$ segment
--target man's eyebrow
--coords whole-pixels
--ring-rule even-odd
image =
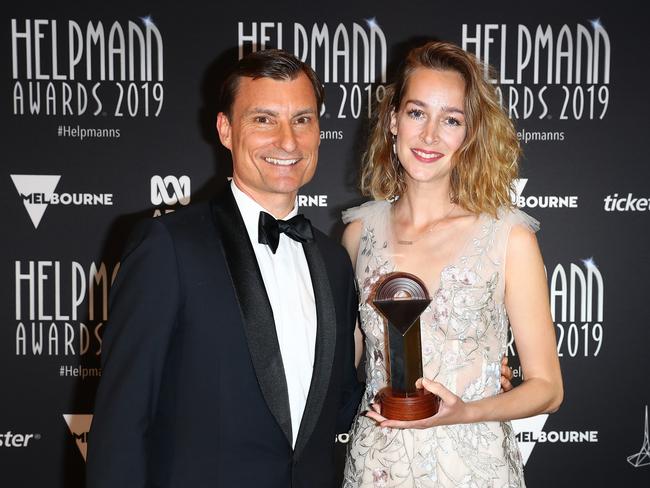
[[[246,112],[247,115],[258,114],[264,114],[272,116],[277,116],[280,114],[279,113],[270,109],[258,107],[253,107]]]
[[[311,115],[316,113],[316,110],[313,108],[304,108],[294,113],[293,116],[294,117],[305,115]]]
[[[247,115],[259,114],[263,114],[276,117],[279,116],[279,112],[267,108],[257,107],[253,107],[246,112]],[[305,115],[315,114],[316,110],[310,107],[308,108],[300,109],[291,115],[294,117]]]

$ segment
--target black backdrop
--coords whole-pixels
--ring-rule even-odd
[[[339,238],[341,209],[363,201],[355,188],[360,149],[365,139],[372,102],[381,97],[386,74],[412,44],[432,38],[455,41],[496,67],[504,104],[516,124],[525,153],[516,196],[519,206],[543,222],[539,238],[546,264],[566,390],[565,402],[559,413],[516,422],[529,486],[648,486],[650,472],[645,413],[649,402],[648,315],[647,310],[649,175],[646,147],[649,125],[647,22],[644,14],[625,2],[462,2],[329,2],[307,4],[262,2],[183,2],[175,5],[135,0],[128,2],[20,2],[3,7],[0,87],[3,145],[0,204],[5,213],[1,244],[0,406],[0,485],[10,487],[82,487],[86,438],[98,378],[102,327],[106,320],[107,291],[117,269],[122,242],[134,222],[209,197],[229,173],[228,155],[219,147],[214,129],[216,84],[228,64],[255,45],[288,49],[312,64],[325,82],[327,98],[323,115],[319,169],[314,181],[301,191],[303,211],[322,229]],[[513,349],[510,363],[519,364]]]

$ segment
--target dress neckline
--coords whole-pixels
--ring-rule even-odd
[[[486,214],[478,214],[475,221],[468,228],[466,235],[457,251],[447,263],[441,267],[439,271],[434,275],[437,279],[437,283],[428,283],[421,277],[432,300],[438,292],[442,289],[443,275],[445,271],[457,265],[462,258],[467,255],[466,251],[470,244],[480,237]],[[394,258],[395,252],[395,235],[393,231],[392,220],[392,204],[385,207],[384,210],[387,214],[384,220],[385,224],[386,240],[386,258],[392,266],[393,271],[407,271],[399,268]]]

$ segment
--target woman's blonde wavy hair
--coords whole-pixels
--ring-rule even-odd
[[[417,68],[454,71],[460,74],[465,82],[465,114],[467,133],[464,141],[454,155],[451,174],[451,199],[469,211],[475,213],[488,213],[496,217],[497,208],[511,206],[511,187],[517,175],[521,151],[515,128],[500,105],[495,88],[486,81],[484,66],[476,57],[452,43],[433,41],[410,51],[399,71],[396,81],[386,87],[386,94],[377,107],[376,116],[362,163],[360,188],[364,195],[379,199],[391,199],[401,196],[407,190],[402,165],[393,163],[392,151],[391,114],[399,111],[409,78]]]

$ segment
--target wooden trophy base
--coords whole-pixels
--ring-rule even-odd
[[[424,389],[420,389],[408,396],[404,394],[395,394],[390,386],[384,388],[379,392],[378,397],[381,403],[381,415],[387,419],[396,420],[403,420],[407,421],[424,419],[432,416],[437,413],[439,406],[439,397]]]

